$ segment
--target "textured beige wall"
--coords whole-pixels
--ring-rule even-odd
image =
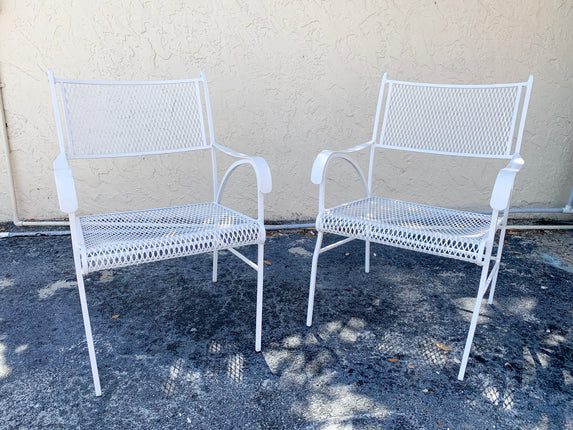
[[[312,161],[321,148],[341,149],[366,141],[370,137],[379,83],[383,71],[402,79],[458,83],[481,83],[526,80],[530,73],[536,75],[522,152],[527,164],[517,181],[513,207],[563,207],[573,184],[573,152],[571,125],[573,102],[573,2],[556,0],[508,2],[494,0],[376,1],[226,1],[222,0],[166,1],[53,1],[0,0],[0,80],[7,85],[3,90],[20,219],[47,219],[60,217],[50,166],[58,148],[46,72],[51,67],[58,76],[91,79],[153,79],[195,77],[203,69],[209,79],[217,141],[236,149],[267,158],[273,174],[274,189],[266,198],[266,218],[272,220],[307,220],[315,216],[318,190],[309,180]],[[85,212],[105,211],[108,199],[116,209],[145,207],[149,204],[148,191],[154,191],[154,204],[172,204],[193,193],[193,179],[200,177],[200,168],[187,173],[183,160],[169,157],[152,160],[148,170],[125,159],[106,164],[92,162],[78,174],[81,187],[91,190],[101,183],[110,195],[95,191],[81,202]],[[476,180],[493,172],[481,165],[453,170],[449,159],[433,159],[428,163],[412,155],[402,158],[393,157],[383,165],[379,192],[426,202],[472,207],[486,204],[490,185],[476,185]],[[3,149],[0,147],[0,220],[10,220],[11,216]],[[227,203],[241,208],[252,205],[255,196],[236,197],[252,175],[240,175]],[[419,191],[426,180],[415,179],[420,170],[437,181],[440,191]],[[173,165],[182,169],[173,180],[164,178],[158,172]],[[358,191],[355,180],[348,186],[332,182],[347,197]],[[138,177],[134,184],[113,185],[131,175]],[[455,173],[468,180],[462,189]]]

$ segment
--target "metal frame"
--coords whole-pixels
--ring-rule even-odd
[[[495,85],[450,85],[419,83],[391,80],[384,73],[378,100],[372,137],[370,141],[346,150],[337,151],[325,150],[316,157],[311,174],[311,181],[319,186],[319,208],[316,224],[318,233],[312,263],[306,325],[311,326],[312,322],[318,260],[320,254],[356,239],[365,240],[365,272],[370,272],[370,243],[373,242],[471,262],[482,267],[479,287],[458,375],[458,380],[463,380],[484,295],[489,288],[488,304],[492,304],[501,259],[512,190],[516,174],[525,163],[519,155],[533,79],[532,75],[526,82]],[[498,173],[490,199],[491,215],[430,206],[372,196],[374,161],[376,149],[383,150],[398,150],[466,157],[510,159],[509,164]],[[353,166],[362,182],[365,198],[330,208],[325,208],[325,185],[328,166],[333,159],[343,159]],[[367,179],[352,155],[365,150],[370,150],[369,165]],[[347,237],[323,248],[322,242],[325,232]]]
[[[109,82],[56,79],[50,69],[49,77],[61,154],[54,160],[54,171],[60,207],[69,217],[75,269],[95,391],[97,396],[102,394],[84,284],[84,275],[94,271],[208,252],[213,252],[212,280],[217,282],[218,250],[229,250],[257,272],[257,286],[255,340],[255,351],[261,350],[264,249],[265,237],[263,195],[271,191],[272,185],[270,170],[264,158],[245,155],[215,143],[210,102],[206,78],[203,72],[198,79],[139,82]],[[97,215],[77,216],[78,202],[73,175],[67,160],[152,155],[195,150],[211,150],[213,193],[213,201],[177,207]],[[231,174],[241,165],[251,165],[256,175],[258,217],[254,219],[221,205],[220,201]],[[238,160],[228,168],[219,184],[217,166],[217,154],[224,154]],[[258,245],[257,262],[251,261],[234,248],[245,245]]]

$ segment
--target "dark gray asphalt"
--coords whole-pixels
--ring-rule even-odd
[[[218,283],[210,282],[211,256],[205,255],[92,274],[88,277],[87,288],[103,392],[99,399],[94,395],[68,236],[0,238],[0,429],[76,428],[89,429],[354,429],[573,429],[573,231],[513,233],[507,240],[494,306],[484,305],[464,382],[456,379],[479,275],[478,267],[467,263],[374,245],[371,274],[363,272],[363,244],[356,241],[320,256],[314,326],[309,329],[304,325],[311,257],[316,237],[293,232],[272,235],[267,242],[263,328],[263,353],[254,353],[255,273],[230,253],[221,254]]]

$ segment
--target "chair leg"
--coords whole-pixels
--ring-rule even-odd
[[[217,282],[217,278],[218,260],[218,251],[215,250],[213,253],[213,271],[212,280],[213,282]]]
[[[101,396],[101,389],[94,345],[92,334],[86,297],[83,276],[80,270],[76,266],[76,273],[81,306],[85,331],[89,355],[92,374],[96,396]]]
[[[480,283],[473,312],[469,330],[463,354],[463,356],[457,380],[463,381],[464,377],[474,336],[485,291],[489,266],[489,261],[482,268]]]
[[[491,283],[489,288],[490,288],[488,299],[488,304],[493,304],[493,300],[496,283],[500,266],[500,262],[499,257],[500,259],[501,255],[500,253],[497,258],[499,258],[498,259],[494,265],[494,267],[492,270],[492,276]]]
[[[506,231],[505,227],[500,231],[499,242],[498,247],[496,255],[496,261],[493,270],[490,288],[488,302],[490,304],[492,304],[498,275],[501,263],[501,259],[504,242],[505,235]]]
[[[312,324],[313,310],[315,290],[316,283],[317,267],[318,259],[320,252],[323,236],[323,232],[318,232],[317,239],[313,256],[312,262],[311,275],[308,304],[306,325],[310,327]]]
[[[257,288],[256,311],[256,330],[255,351],[260,353],[261,349],[262,325],[262,314],[263,292],[263,281],[264,259],[264,247],[263,243],[258,245],[257,276]]]
[[[369,273],[370,269],[370,241],[365,241],[365,273]]]

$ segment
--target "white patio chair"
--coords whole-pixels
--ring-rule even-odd
[[[496,85],[439,85],[389,80],[386,73],[382,80],[371,141],[343,151],[323,151],[316,157],[311,174],[312,182],[319,185],[319,210],[316,223],[318,233],[312,264],[307,317],[307,325],[311,327],[312,321],[318,258],[320,254],[355,239],[365,240],[365,271],[369,272],[371,242],[467,261],[482,266],[481,278],[458,377],[463,380],[482,301],[488,286],[490,290],[488,303],[492,303],[502,252],[511,194],[515,177],[524,162],[519,154],[533,78],[525,82]],[[487,214],[437,207],[374,196],[372,192],[375,151],[391,149],[454,156],[499,159],[510,159],[509,163],[498,174],[494,184],[490,202],[492,214]],[[365,198],[325,209],[325,187],[327,168],[333,159],[344,159],[354,167],[363,185]],[[367,179],[352,155],[360,151],[370,151],[369,169]],[[322,247],[324,232],[347,237],[330,245]],[[495,237],[499,230],[496,254],[493,256]]]
[[[271,174],[264,158],[247,156],[215,143],[206,77],[202,72],[199,78],[173,81],[137,82],[102,82],[56,79],[50,69],[49,74],[61,153],[53,163],[60,207],[69,217],[75,267],[92,372],[96,395],[101,395],[100,384],[84,286],[84,276],[90,272],[209,252],[213,252],[213,282],[217,279],[217,251],[229,250],[257,272],[257,285],[255,351],[261,351],[263,276],[263,246],[265,239],[263,194],[271,191]],[[197,150],[210,151],[212,163],[212,175],[197,185],[206,187],[210,181],[213,187],[213,201],[199,204],[108,214],[77,216],[78,202],[75,184],[67,159],[86,159],[112,157],[145,156]],[[254,219],[224,206],[220,202],[227,181],[236,168],[245,164],[252,165],[256,175],[258,199],[258,218]],[[217,163],[218,152],[237,159],[218,182]],[[258,255],[256,264],[234,249],[245,245],[258,245]]]

